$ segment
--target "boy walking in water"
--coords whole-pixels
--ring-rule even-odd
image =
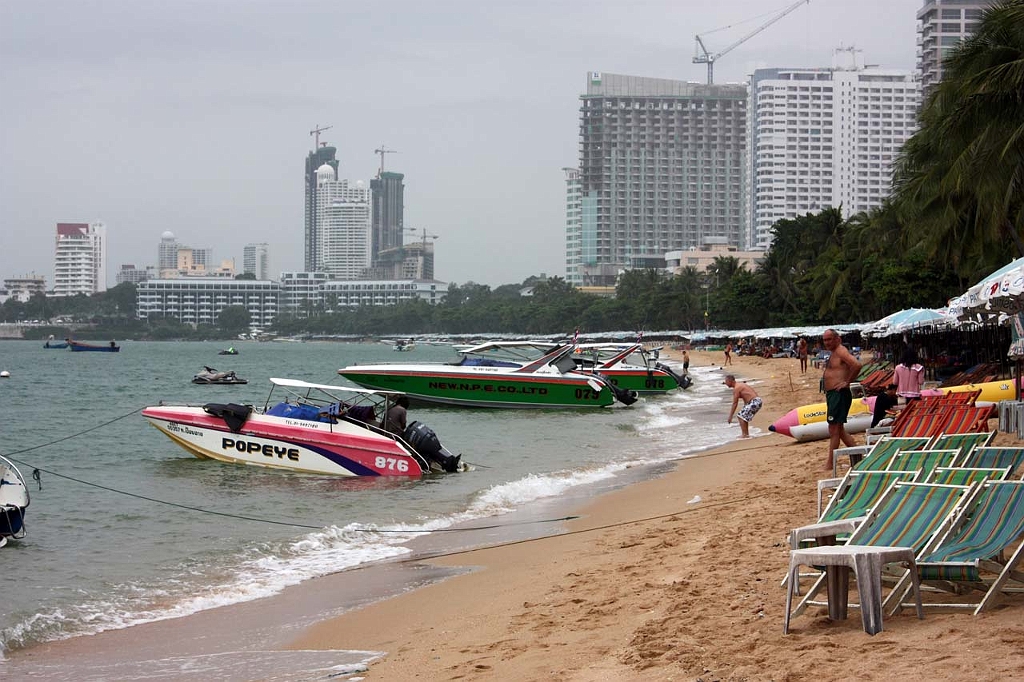
[[[741,438],[749,438],[749,423],[762,406],[762,401],[753,388],[743,382],[737,382],[733,374],[725,375],[724,383],[733,390],[733,400],[727,423],[731,424],[733,416],[741,398],[745,404],[737,416],[741,431]]]
[[[845,425],[852,402],[852,394],[849,386],[857,378],[862,364],[842,345],[840,335],[832,328],[823,333],[823,345],[831,353],[824,367],[823,382],[826,397],[829,438],[828,457],[825,470],[834,470],[834,452],[840,441],[849,447],[856,444],[852,436],[845,431]]]

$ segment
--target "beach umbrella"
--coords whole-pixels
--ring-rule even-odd
[[[985,315],[1004,313],[1014,314],[1024,311],[1024,258],[1019,258],[983,278],[961,295],[949,300],[950,314],[962,319],[971,318],[978,313]]]
[[[891,314],[882,319],[864,326],[861,331],[867,336],[878,337],[884,337],[909,331],[927,328],[944,328],[951,325],[951,321],[945,309],[912,308],[899,311]]]

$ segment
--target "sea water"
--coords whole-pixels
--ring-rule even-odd
[[[0,550],[5,585],[0,606],[0,652],[9,655],[46,642],[182,616],[279,593],[288,586],[359,565],[408,555],[410,540],[468,522],[496,524],[515,518],[521,532],[538,536],[550,531],[540,519],[514,517],[551,500],[590,495],[664,466],[667,462],[735,439],[738,429],[724,422],[731,396],[717,367],[690,367],[695,383],[689,390],[642,398],[633,405],[590,410],[502,410],[413,406],[408,417],[433,427],[444,444],[473,467],[469,472],[415,478],[335,478],[206,461],[194,458],[147,424],[138,411],[160,402],[265,402],[271,376],[345,385],[336,368],[358,362],[442,362],[456,359],[451,347],[423,345],[399,356],[386,344],[236,342],[237,356],[218,356],[219,342],[122,342],[119,354],[42,349],[42,342],[0,342],[0,368],[12,374],[0,382],[0,453],[14,459],[30,482],[32,499],[27,515],[27,537]],[[192,385],[190,379],[205,366],[234,371],[250,383],[232,386]],[[461,546],[452,532],[445,539],[450,547]]]

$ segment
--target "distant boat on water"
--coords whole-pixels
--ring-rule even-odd
[[[69,346],[69,342],[66,340],[62,342],[55,341],[55,336],[51,335],[44,344],[43,349],[67,349]]]
[[[76,352],[81,351],[114,352],[119,352],[120,348],[114,341],[110,341],[109,344],[94,344],[72,340],[68,339],[68,343],[71,350]]]

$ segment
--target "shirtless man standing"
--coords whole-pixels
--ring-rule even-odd
[[[841,440],[848,447],[856,444],[852,436],[845,431],[845,425],[852,402],[852,394],[849,385],[856,379],[862,365],[841,342],[841,337],[835,330],[829,329],[823,333],[823,344],[830,353],[829,358],[825,364],[823,382],[826,397],[829,440],[828,460],[825,469],[834,470],[834,452]]]
[[[753,389],[745,383],[736,381],[734,375],[725,375],[724,383],[733,390],[733,400],[727,423],[731,423],[740,399],[744,401],[744,406],[737,416],[741,429],[741,438],[749,438],[749,423],[762,406],[762,400]]]

